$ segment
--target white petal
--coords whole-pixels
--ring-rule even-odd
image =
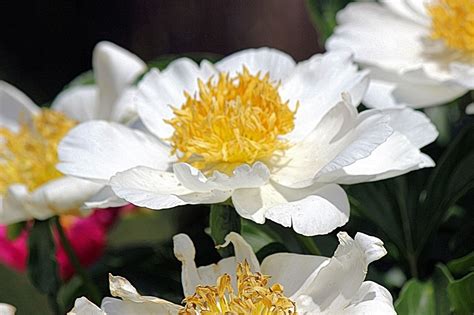
[[[125,278],[109,274],[109,285],[112,296],[119,297],[124,301],[118,302],[121,300],[106,298],[102,303],[102,308],[109,314],[175,314],[180,310],[180,306],[165,300],[156,297],[148,296],[141,296],[129,281]]]
[[[450,65],[450,69],[455,81],[466,88],[472,90],[474,89],[474,66],[471,64],[461,63],[455,62],[451,64]]]
[[[4,303],[0,303],[0,314],[5,315],[15,315],[16,309],[14,306]],[[91,315],[93,315],[92,313]]]
[[[250,189],[239,189],[233,192],[232,200],[236,210],[242,217],[253,220],[258,223],[264,223],[265,217],[286,227],[292,227],[297,233],[305,235],[317,235],[326,234],[343,225],[348,221],[349,215],[349,203],[346,195],[343,189],[336,185],[328,185],[321,187],[310,187],[303,189],[296,189],[286,188],[273,183],[258,188]]]
[[[89,301],[86,297],[82,297],[75,300],[74,307],[66,314],[69,315],[111,315],[113,314],[108,314],[103,311],[97,306],[93,303]],[[4,314],[2,313],[0,312],[0,314]]]
[[[354,51],[356,60],[366,65],[374,65],[387,69],[391,69],[395,71],[403,71],[407,69],[420,66],[424,61],[422,57],[423,48],[422,41],[419,39],[429,34],[429,29],[408,19],[402,18],[381,5],[376,3],[351,3],[339,12],[337,16],[338,25],[334,31],[334,35],[330,37],[326,44],[327,50],[346,49],[350,49]]]
[[[469,104],[466,108],[466,114],[470,115],[474,115],[474,103]]]
[[[132,53],[110,42],[104,41],[97,44],[93,52],[93,68],[96,81],[99,91],[100,106],[98,108],[97,119],[110,119],[114,110],[114,104],[125,88],[132,84],[137,77],[147,69],[146,64],[138,57]]]
[[[138,90],[135,101],[139,115],[146,127],[160,139],[170,138],[174,129],[163,121],[169,119],[173,117],[171,106],[178,108],[184,103],[185,99],[184,91],[193,96],[198,88],[198,80],[207,81],[211,75],[218,73],[207,63],[203,63],[200,68],[194,61],[187,58],[181,58],[170,63],[166,69],[160,73],[155,68],[145,75],[138,85]]]
[[[376,78],[371,80],[368,90],[363,101],[366,106],[374,108],[384,108],[404,105],[415,108],[419,108],[444,104],[453,100],[464,94],[467,90],[459,86],[448,83],[442,83],[433,80],[430,84],[415,83],[403,78],[403,76],[394,76],[380,71]]]
[[[364,281],[359,289],[359,290],[353,298],[349,306],[348,305],[342,314],[347,315],[353,314],[356,315],[370,314],[391,315],[395,315],[396,313],[394,309],[392,297],[388,290],[378,284],[371,281]]]
[[[129,204],[126,200],[117,197],[109,185],[105,186],[93,196],[85,202],[85,207],[89,209],[98,208],[121,207]]]
[[[98,88],[94,85],[87,85],[83,86],[76,86],[61,92],[54,100],[51,107],[55,110],[65,113],[68,117],[81,122],[92,120],[97,117],[97,108],[99,104],[98,93]]]
[[[135,205],[157,210],[170,208],[186,204],[209,204],[222,202],[226,200],[230,197],[231,191],[212,190],[207,192],[195,192],[184,187],[179,181],[173,173],[167,172],[145,167],[136,167],[120,173],[112,177],[110,184],[115,194]]]
[[[295,254],[293,253],[277,253],[266,257],[262,262],[261,269],[262,274],[271,275],[270,284],[278,283],[283,285],[285,296],[291,296],[300,288],[310,275],[317,271],[329,262],[329,258],[320,256]]]
[[[430,23],[431,22],[425,7],[427,1],[425,0],[381,0],[380,2],[384,4],[388,8],[402,17],[409,19],[412,21],[420,24],[429,27]]]
[[[260,72],[264,74],[268,73],[273,81],[283,80],[293,69],[295,65],[294,60],[287,54],[278,50],[270,48],[261,48],[257,49],[249,49],[237,52],[224,58],[215,64],[216,68],[221,72],[228,72],[233,77],[237,72],[241,72],[244,66],[253,74]]]
[[[295,188],[306,187],[313,183],[315,177],[335,169],[341,168],[367,156],[389,137],[393,131],[388,123],[389,117],[375,112],[367,111],[358,115],[353,106],[343,101],[328,112],[314,130],[302,141],[286,150],[284,157],[277,162],[281,166],[273,171],[271,179],[280,184]]]
[[[366,235],[362,233],[357,233],[354,240],[344,232],[339,232],[338,237],[340,243],[329,263],[312,274],[302,286],[292,297],[296,303],[307,302],[308,297],[321,310],[331,314],[341,313],[344,308],[348,305],[357,294],[365,278],[369,263],[384,256],[387,253],[383,246],[383,242],[377,238]]]
[[[167,169],[171,160],[168,150],[155,138],[142,132],[114,123],[109,123],[102,121],[94,121],[81,124],[70,131],[61,142],[58,149],[60,163],[56,167],[63,173],[74,176],[93,180],[98,182],[105,183],[118,172],[138,166],[147,166],[159,169]]]
[[[295,116],[295,127],[291,133],[285,136],[293,140],[300,139],[307,135],[314,128],[324,115],[340,101],[341,97],[341,93],[346,92],[351,96],[355,106],[359,104],[368,87],[368,71],[359,72],[356,65],[352,62],[352,53],[345,51],[338,51],[314,56],[306,61],[299,63],[289,77],[283,80],[279,92],[283,100],[290,100],[290,105],[294,105],[299,101],[299,107]]]
[[[13,131],[17,131],[22,121],[28,122],[32,116],[38,113],[40,109],[22,92],[13,86],[4,81],[0,81],[0,127],[5,127]]]
[[[438,132],[436,128],[425,114],[420,111],[416,111],[409,108],[391,108],[383,110],[383,113],[390,116],[390,125],[394,130],[399,132],[405,136],[416,148],[421,148],[435,141],[438,136]]]
[[[417,169],[434,166],[433,161],[425,155],[402,134],[396,131],[382,144],[367,157],[359,160],[352,164],[325,174],[317,179],[324,182],[336,182],[342,184],[352,184],[370,181],[375,181],[401,175]]]
[[[129,87],[122,92],[119,96],[114,106],[114,110],[110,119],[112,121],[123,123],[128,123],[132,121],[138,117],[135,101],[136,95],[139,90],[135,87]]]
[[[48,182],[32,192],[29,192],[25,186],[21,185],[11,185],[7,193],[4,197],[2,201],[0,216],[0,222],[3,224],[10,224],[35,218],[36,219],[44,220],[52,216],[80,209],[84,202],[99,191],[102,186],[95,183],[75,178],[65,176]]]
[[[238,167],[233,171],[233,175],[231,176],[215,171],[213,175],[209,177],[207,177],[200,171],[186,163],[177,163],[173,165],[173,169],[174,173],[180,182],[188,189],[198,192],[207,192],[214,189],[227,191],[240,188],[248,188],[259,187],[267,183],[270,175],[268,168],[262,162],[257,162],[251,166],[245,164]]]
[[[260,272],[260,267],[258,261],[250,245],[239,235],[235,233],[231,233],[226,236],[226,243],[222,246],[226,246],[231,242],[234,247],[235,256],[230,257],[220,260],[217,264],[213,264],[196,268],[195,260],[195,248],[190,238],[185,234],[178,234],[173,237],[174,247],[174,251],[176,258],[182,262],[182,280],[184,295],[187,296],[192,295],[198,285],[215,285],[218,277],[226,273],[230,275],[234,278],[236,271],[237,265],[245,260],[248,262],[253,272]]]

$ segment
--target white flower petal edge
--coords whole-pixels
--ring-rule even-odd
[[[110,42],[103,41],[97,44],[93,53],[93,62],[94,74],[99,91],[99,104],[96,119],[107,119],[114,115],[114,107],[115,103],[124,90],[142,73],[147,69],[146,65],[142,60],[132,53]]]
[[[0,314],[5,315],[15,315],[16,311],[16,308],[14,306],[4,303],[0,303]]]
[[[78,86],[70,88],[60,93],[53,102],[52,107],[55,110],[65,113],[67,116],[80,122],[92,120],[96,117],[98,104],[97,99],[99,93],[97,86],[91,85],[86,85],[84,86]]]
[[[0,81],[0,127],[4,127],[16,132],[19,128],[21,120],[28,121],[34,115],[38,113],[39,109],[28,96],[13,86],[4,81]]]
[[[84,297],[76,299],[74,307],[67,315],[122,315],[135,314],[139,315],[144,314],[163,314],[176,315],[181,307],[181,306],[159,298],[148,296],[141,296],[133,286],[124,278],[117,276],[109,275],[109,284],[111,293],[115,298],[104,298],[100,308],[95,305]]]
[[[182,264],[182,282],[184,294],[186,296],[192,295],[195,291],[196,286],[201,285],[215,285],[218,277],[226,273],[230,275],[234,278],[237,265],[245,260],[248,262],[250,267],[253,272],[260,272],[260,266],[256,257],[250,245],[238,233],[230,233],[225,238],[226,242],[219,247],[228,246],[231,242],[234,247],[235,256],[222,259],[218,263],[200,267],[196,267],[195,260],[195,248],[191,239],[185,234],[178,234],[173,237],[174,249],[174,253],[176,257]]]
[[[118,172],[126,170],[138,165],[153,167],[166,170],[172,161],[166,148],[155,138],[140,131],[131,129],[119,124],[102,121],[91,121],[79,125],[71,130],[61,142],[58,148],[58,153],[60,162],[56,167],[63,173],[103,183],[107,183],[111,177]]]
[[[65,176],[48,182],[30,193],[26,186],[17,184],[11,185],[3,198],[0,198],[0,221],[3,224],[10,224],[35,218],[38,219],[46,219],[54,215],[62,214],[79,209],[86,201],[97,193],[102,187],[101,185],[77,178]]]

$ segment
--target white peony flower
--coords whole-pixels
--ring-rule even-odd
[[[326,234],[348,222],[349,202],[344,190],[338,185],[377,180],[402,174],[412,170],[435,165],[433,161],[418,150],[436,138],[437,131],[425,116],[410,109],[368,110],[359,114],[356,109],[368,85],[367,71],[359,72],[347,52],[337,52],[314,56],[309,60],[296,64],[290,56],[273,49],[263,48],[242,51],[227,57],[213,65],[206,61],[198,65],[186,58],[176,60],[160,73],[152,69],[138,85],[136,100],[138,113],[145,127],[143,132],[112,123],[97,121],[81,124],[70,132],[60,144],[58,169],[66,174],[110,185],[116,195],[136,205],[153,209],[165,209],[187,204],[204,204],[221,203],[230,198],[236,210],[243,217],[262,224],[267,218],[305,235]]]
[[[355,60],[365,68],[371,69],[371,83],[363,104],[376,108],[398,105],[405,105],[417,108],[443,104],[455,99],[474,88],[474,21],[472,17],[474,6],[473,0],[381,0],[380,3],[371,2],[351,3],[337,15],[338,24],[333,35],[328,40],[326,46],[328,50],[349,49],[355,53]]]
[[[226,237],[226,245],[233,243],[235,255],[208,266],[197,267],[194,261],[195,251],[194,245],[187,235],[179,234],[174,237],[175,256],[182,262],[182,281],[185,298],[184,307],[153,297],[140,296],[134,287],[124,278],[110,276],[110,287],[112,295],[119,298],[104,298],[100,309],[85,298],[77,299],[71,315],[98,314],[116,315],[127,314],[200,314],[206,311],[210,314],[220,314],[228,311],[243,314],[278,314],[294,314],[295,310],[299,314],[395,314],[391,295],[385,288],[371,281],[365,281],[368,265],[386,254],[382,241],[377,238],[360,233],[353,239],[344,232],[339,232],[338,237],[340,243],[332,258],[288,253],[279,253],[267,256],[260,265],[250,246],[239,234],[231,233]]]
[[[90,198],[97,194],[103,186],[99,184],[69,176],[64,176],[56,170],[58,142],[78,122],[102,118],[114,121],[120,116],[117,101],[124,94],[127,88],[146,67],[138,57],[111,43],[101,41],[94,50],[94,70],[97,86],[93,85],[74,87],[61,93],[53,103],[51,109],[41,108],[36,105],[22,92],[5,82],[0,81],[0,224],[9,224],[34,218],[43,219],[66,212],[76,211]]]

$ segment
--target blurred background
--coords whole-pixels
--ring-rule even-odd
[[[113,0],[95,1],[65,0],[28,0],[24,1],[3,1],[0,5],[0,25],[2,32],[0,40],[0,79],[5,80],[19,88],[39,104],[50,101],[75,76],[91,68],[92,49],[98,41],[109,40],[133,52],[147,62],[160,55],[196,52],[209,52],[224,55],[249,47],[270,46],[285,51],[298,60],[302,60],[321,50],[319,46],[316,33],[303,0],[235,0],[231,1],[215,0],[200,1],[196,0],[135,0],[117,1]]]
[[[9,82],[24,92],[37,104],[47,104],[75,77],[91,68],[92,49],[100,40],[109,40],[135,53],[145,61],[149,61],[160,55],[203,52],[225,55],[245,48],[267,46],[283,50],[298,60],[303,60],[322,50],[318,43],[318,37],[303,0],[235,0],[231,1],[215,0],[131,0],[125,1],[105,0],[101,1],[59,0],[29,0],[25,1],[2,1],[0,5],[0,79]],[[165,242],[183,226],[174,224],[176,216],[169,212],[153,212],[142,216],[136,215],[115,226],[109,237],[109,248],[128,248],[131,257],[134,250],[138,260],[147,251],[134,244]],[[0,302],[7,302],[16,306],[19,314],[50,314],[47,298],[36,291],[29,282],[26,275],[0,265]],[[133,282],[138,281],[139,275],[129,274],[128,278]],[[178,217],[190,216],[184,208]],[[206,257],[209,262],[217,260],[218,256]],[[202,242],[206,246],[212,248],[213,244]],[[103,278],[103,284],[107,286],[107,281]]]

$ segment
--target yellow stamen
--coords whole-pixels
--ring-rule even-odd
[[[268,159],[289,146],[288,142],[279,137],[288,133],[294,128],[294,112],[288,107],[288,101],[283,102],[278,92],[279,85],[272,84],[268,74],[261,77],[260,73],[253,75],[244,67],[242,72],[231,78],[228,73],[220,73],[217,80],[210,79],[205,83],[198,79],[199,90],[196,97],[185,93],[186,100],[180,109],[173,108],[175,117],[167,122],[174,127],[174,132],[170,140],[175,154],[179,152],[181,161],[189,163],[206,173],[216,169],[229,174],[237,165],[248,164]]]
[[[474,0],[439,0],[428,6],[428,10],[432,18],[432,32],[431,37],[437,40],[441,40],[450,48],[469,54],[474,54]]]
[[[284,315],[297,314],[295,303],[283,295],[283,287],[279,284],[275,284],[269,288],[268,284],[269,276],[263,275],[259,273],[252,273],[248,263],[245,261],[237,266],[237,292],[235,292],[231,284],[231,278],[227,273],[218,278],[216,286],[198,286],[194,295],[185,298],[186,305],[178,314],[183,315],[199,314],[214,315],[223,314],[248,315]]]
[[[0,195],[4,194],[12,184],[24,184],[31,191],[43,184],[62,175],[55,167],[58,161],[57,152],[57,147],[63,136],[77,123],[61,113],[46,109],[34,116],[31,122],[24,122],[16,133],[6,128],[0,128]]]

